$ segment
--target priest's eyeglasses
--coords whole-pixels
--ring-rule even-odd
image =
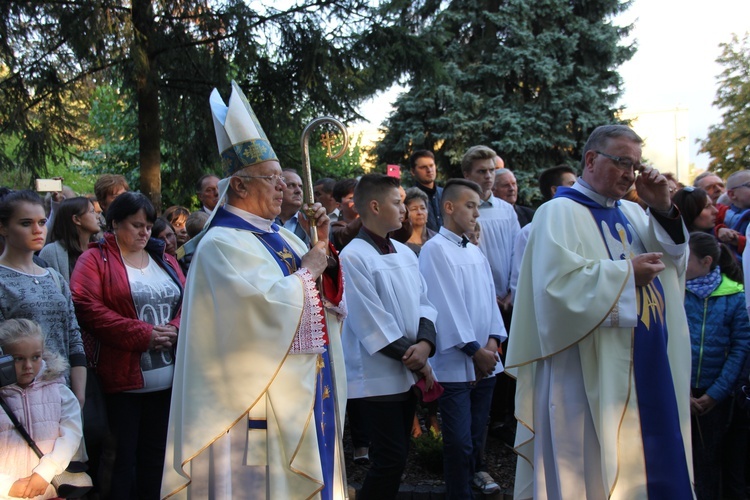
[[[247,179],[262,179],[272,182],[270,183],[276,185],[280,183],[285,183],[285,180],[283,176],[279,174],[269,175],[263,176],[265,175],[255,175],[235,174],[235,176],[240,178]]]
[[[618,168],[628,171],[632,169],[636,171],[642,170],[645,168],[643,164],[634,162],[634,161],[628,158],[611,155],[597,150],[595,150],[596,153],[605,157],[609,159],[615,163]]]

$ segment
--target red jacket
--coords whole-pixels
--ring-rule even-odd
[[[125,267],[113,233],[106,233],[104,240],[89,245],[89,249],[79,257],[70,281],[70,287],[79,323],[85,334],[93,336],[99,343],[99,353],[96,371],[101,380],[104,392],[113,393],[143,388],[143,379],[140,367],[141,354],[148,350],[153,326],[138,319]],[[185,278],[175,258],[164,253],[164,242],[151,238],[147,244],[146,249],[150,255],[172,278],[183,289]],[[181,306],[169,323],[179,329]]]

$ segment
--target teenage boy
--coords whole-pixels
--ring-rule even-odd
[[[368,417],[371,442],[369,456],[371,465],[357,500],[388,500],[396,497],[407,458],[416,398],[411,388],[418,378],[425,378],[426,389],[431,388],[434,380],[428,358],[434,354],[436,310],[427,299],[425,280],[420,276],[418,258],[407,246],[389,238],[388,233],[400,228],[405,209],[398,190],[398,179],[379,174],[368,174],[361,178],[354,191],[354,203],[362,222],[362,229],[340,254],[341,264],[346,276],[345,300],[349,311],[342,334],[346,363],[349,399],[360,399],[364,412]]]
[[[447,499],[472,499],[471,482],[484,494],[496,493],[500,488],[483,468],[482,460],[483,444],[495,382],[495,375],[503,370],[497,348],[507,336],[496,302],[496,292],[488,261],[480,249],[470,242],[465,233],[474,230],[479,213],[482,191],[477,183],[464,179],[452,179],[444,187],[442,202],[443,225],[437,235],[424,244],[419,259],[420,270],[427,284],[427,297],[440,312],[436,322],[437,337],[436,352],[432,362],[436,377],[445,389],[439,400],[444,444],[444,473]]]

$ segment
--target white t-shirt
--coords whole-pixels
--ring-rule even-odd
[[[146,322],[155,326],[167,324],[173,317],[180,303],[180,288],[160,266],[148,255],[149,262],[147,267],[142,270],[126,265],[133,300],[139,320]],[[144,388],[127,392],[152,392],[171,388],[174,371],[174,349],[160,350],[149,349],[141,355],[141,369],[144,380]]]

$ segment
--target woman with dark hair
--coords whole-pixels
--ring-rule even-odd
[[[185,225],[190,214],[190,212],[187,208],[180,206],[171,206],[164,212],[163,216],[171,225],[175,233],[177,240],[177,246],[179,247],[185,244],[188,239],[188,237]]]
[[[79,259],[71,279],[71,287],[78,316],[86,335],[90,335],[96,340],[95,367],[104,391],[110,428],[115,438],[116,446],[110,493],[110,499],[159,498],[174,368],[174,347],[179,327],[184,277],[175,258],[164,252],[164,242],[150,237],[156,216],[154,208],[149,199],[140,193],[126,192],[117,197],[108,208],[106,214],[108,231],[103,240],[92,244]]]
[[[87,197],[76,197],[62,201],[58,209],[52,227],[47,239],[48,243],[41,251],[40,255],[49,265],[60,273],[66,281],[70,280],[71,272],[77,260],[86,249],[92,237],[99,232],[99,219],[92,203]]]
[[[698,231],[711,231],[715,227],[717,210],[711,199],[704,190],[690,186],[686,186],[675,193],[672,199],[682,215],[685,224],[689,232]]]
[[[162,240],[165,244],[165,252],[170,255],[176,258],[177,248],[177,243],[176,234],[170,223],[164,217],[160,217],[156,219],[152,228],[152,234],[154,238]]]
[[[746,308],[742,272],[733,255],[732,251],[709,234],[693,231],[689,239],[690,252],[686,275],[685,307],[690,331],[692,351],[691,413],[693,418],[692,432],[695,492],[698,499],[721,498],[734,498],[728,491],[730,477],[725,476],[722,482],[722,457],[725,453],[722,442],[739,447],[746,437],[746,431],[737,425],[732,436],[727,435],[732,413],[732,398],[750,346],[750,325]],[[723,482],[724,494],[719,493]],[[742,463],[738,470],[745,470]]]
[[[65,373],[69,385],[83,407],[85,399],[86,377],[86,360],[80,331],[67,282],[55,269],[42,267],[34,261],[35,253],[43,248],[47,231],[46,224],[47,220],[41,198],[34,191],[23,190],[7,193],[0,202],[0,234],[5,238],[5,246],[0,258],[0,321],[16,318],[29,319],[39,323],[46,337],[45,346],[47,350],[58,353],[68,360],[71,368]]]

